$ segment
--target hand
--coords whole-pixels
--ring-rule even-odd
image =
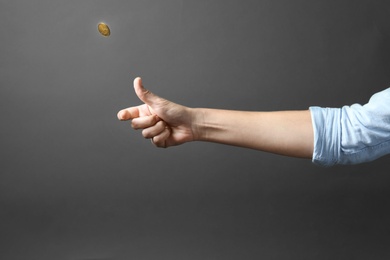
[[[176,104],[160,97],[145,89],[142,84],[141,78],[136,78],[134,81],[134,88],[136,93],[140,100],[144,102],[142,105],[131,107],[119,111],[117,115],[119,120],[123,121],[132,120],[131,125],[134,129],[143,129],[142,134],[145,138],[150,139],[155,146],[164,148],[195,140],[195,136],[193,128],[193,123],[194,115],[193,110],[187,107]]]

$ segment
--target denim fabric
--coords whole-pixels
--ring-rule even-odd
[[[331,166],[337,164],[356,164],[371,161],[390,153],[390,87],[373,95],[367,104],[363,105],[357,104],[340,108],[332,108],[310,107],[314,133],[314,149],[312,159],[313,163],[324,166]]]

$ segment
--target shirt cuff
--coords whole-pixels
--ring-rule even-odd
[[[325,108],[314,106],[309,108],[311,115],[312,122],[314,134],[314,146],[312,158],[312,162],[315,164],[326,167],[329,167],[337,164],[340,156],[340,148],[341,128],[340,124],[341,110],[340,108]]]

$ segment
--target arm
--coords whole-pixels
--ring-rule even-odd
[[[200,135],[198,139],[202,141],[208,141],[243,147],[289,156],[298,157],[311,158],[313,150],[313,132],[311,122],[310,111],[290,111],[268,112],[253,112],[225,110],[207,109],[197,109],[203,115],[198,127]]]
[[[254,112],[196,108],[190,108],[179,105],[159,97],[144,88],[140,78],[135,78],[134,83],[135,93],[145,104],[121,110],[118,114],[118,120],[132,120],[132,128],[137,129],[143,129],[142,133],[145,138],[150,138],[157,147],[167,147],[191,141],[205,141],[214,142],[260,150],[289,156],[311,158],[313,150],[313,132],[310,111]]]

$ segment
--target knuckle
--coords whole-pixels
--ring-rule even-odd
[[[136,130],[138,129],[138,126],[136,122],[132,121],[131,123],[131,127]]]
[[[150,95],[151,93],[151,91],[147,89],[144,88],[142,92],[143,95]]]
[[[154,115],[153,118],[153,123],[155,123],[155,124],[162,121],[157,115]]]
[[[155,124],[158,125],[159,128],[164,129],[165,129],[165,122],[163,121],[159,121]]]
[[[157,147],[161,148],[165,148],[165,140],[160,136],[157,136],[153,137],[153,144]]]
[[[160,142],[162,141],[160,136],[154,136],[153,138],[153,142],[156,144],[162,143]]]
[[[151,132],[147,130],[149,129],[144,129],[142,132],[143,137],[146,138],[151,138],[150,133]]]
[[[156,115],[152,115],[151,117],[150,115],[148,122],[149,120],[149,124],[153,125],[157,123],[158,123],[157,116]]]

